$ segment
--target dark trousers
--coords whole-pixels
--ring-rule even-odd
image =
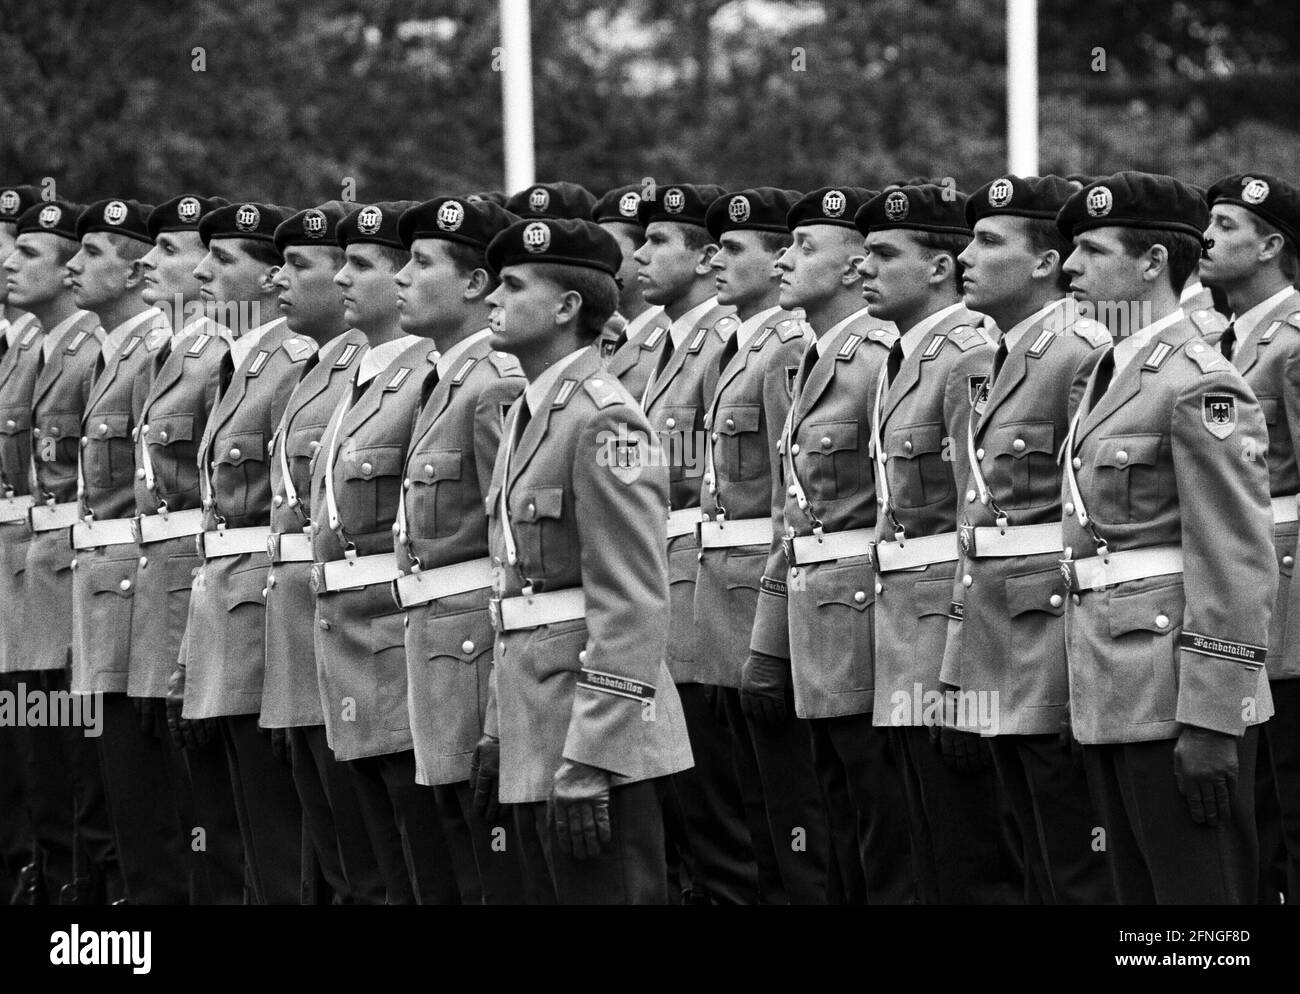
[[[147,698],[147,704],[152,709],[154,727],[160,729],[157,740],[165,764],[170,794],[169,800],[181,829],[185,858],[185,873],[189,903],[195,905],[213,904],[213,898],[208,875],[208,855],[198,844],[196,833],[199,824],[195,811],[193,791],[185,754],[172,740],[166,725],[166,704],[164,698]],[[242,848],[236,852],[236,859],[242,860]],[[242,882],[236,892],[242,896]],[[237,864],[235,869],[243,873]]]
[[[293,779],[302,809],[305,829],[315,855],[317,867],[333,898],[331,903],[370,905],[385,904],[386,889],[347,766],[335,759],[327,743],[324,725],[288,729],[291,746]]]
[[[949,768],[931,741],[929,727],[912,726],[893,729],[893,740],[899,754],[921,900],[924,904],[1020,904],[1025,896],[1022,872],[1015,848],[1005,831],[995,775],[991,768],[960,772]]]
[[[1110,745],[1083,746],[1086,777],[1102,824],[1117,900],[1121,904],[1254,904],[1258,885],[1258,847],[1254,814],[1254,781],[1258,728],[1252,726],[1238,742],[1238,780],[1229,821],[1212,826],[1193,823],[1187,803],[1175,783],[1173,754],[1178,739]]]
[[[402,752],[353,760],[345,764],[351,773],[353,786],[387,890],[387,904],[459,904],[461,900],[454,869],[445,841],[432,788],[415,783],[414,751],[407,750]]]
[[[218,905],[239,905],[245,903],[245,857],[223,733],[219,733],[201,748],[182,751],[191,791],[194,821],[190,834],[190,846],[200,864],[201,883],[197,889],[202,900]]]
[[[912,904],[917,900],[911,840],[901,771],[888,729],[873,727],[870,713],[809,720],[814,766],[826,802],[834,851],[834,885],[831,891],[832,902],[857,904]]]
[[[1275,787],[1281,832],[1286,852],[1286,882],[1288,903],[1300,902],[1300,678],[1269,681],[1276,712],[1262,727],[1262,735],[1266,738]]]
[[[520,837],[531,834],[536,842],[523,846],[525,851],[541,850],[543,861],[523,860],[529,889],[538,893],[552,887],[557,903],[564,905],[622,905],[667,903],[665,847],[659,781],[651,780],[613,787],[610,792],[611,841],[598,857],[579,860],[562,850],[557,842],[546,802],[516,805],[514,811]]]
[[[757,824],[751,819],[751,832],[757,856],[760,839],[771,853],[776,866],[783,903],[823,905],[829,902],[830,834],[826,807],[815,771],[809,722],[794,716],[793,689],[787,685],[786,701],[789,718],[780,726],[749,719],[741,709],[739,691],[720,687],[737,752],[752,766],[759,790],[760,818]],[[762,887],[764,903],[774,903],[770,886]],[[747,777],[741,772],[742,785]]]
[[[476,880],[480,903],[488,905],[515,905],[528,903],[524,887],[516,825],[508,806],[504,807],[498,820],[488,823],[475,810],[468,780],[433,788],[451,859],[456,867],[456,875],[461,884],[462,898],[467,904],[465,878]]]
[[[152,734],[144,734],[136,707],[124,693],[102,694],[103,732],[97,740],[112,826],[127,897],[134,904],[188,905],[190,898],[188,826],[183,824],[174,801],[175,791],[168,759],[160,737],[168,735],[164,718],[153,726]]]
[[[22,732],[18,727],[0,726],[0,903],[6,901],[15,890],[21,869],[32,860],[35,844],[27,795],[25,789],[25,751],[19,740]],[[17,694],[16,674],[0,673],[0,693]]]
[[[743,798],[736,778],[731,731],[717,702],[718,688],[697,684],[681,684],[678,689],[695,764],[693,768],[671,776],[670,788],[679,818],[672,823],[680,826],[681,837],[673,840],[689,875],[695,901],[725,904],[756,904],[759,899],[758,876]]]
[[[1063,904],[1113,904],[1115,900],[1107,859],[1094,843],[1099,820],[1091,802],[1083,769],[1076,762],[1069,747],[1055,734],[998,736],[987,739],[1002,795],[1008,805],[1025,849],[1026,903]]]

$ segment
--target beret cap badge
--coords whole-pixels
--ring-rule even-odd
[[[10,189],[6,189],[0,195],[0,216],[8,217],[16,214],[21,203],[21,198],[18,192]]]
[[[892,221],[898,221],[907,217],[910,208],[910,204],[906,193],[897,190],[889,193],[886,198],[884,205],[886,217]]]
[[[629,191],[620,198],[618,205],[618,211],[622,216],[635,219],[637,215],[641,199],[638,193],[633,191]]]
[[[45,228],[53,228],[58,225],[62,217],[62,209],[58,206],[54,204],[49,204],[41,210],[38,216],[38,223]]]
[[[686,202],[685,195],[681,189],[675,187],[666,191],[664,198],[664,207],[667,212],[671,214],[675,214],[679,213],[684,209]]]
[[[254,204],[243,204],[237,211],[235,217],[235,224],[238,231],[249,232],[255,230],[260,222],[260,211]]]
[[[830,190],[822,197],[822,212],[829,217],[841,217],[847,205],[847,199],[841,190]]]
[[[1270,188],[1267,182],[1260,179],[1248,178],[1244,182],[1241,197],[1248,204],[1257,205],[1266,200],[1270,192]]]
[[[536,187],[530,192],[528,200],[529,207],[536,212],[543,212],[549,207],[550,201],[550,195],[549,191],[542,187]]]
[[[1113,204],[1113,196],[1108,187],[1098,186],[1088,193],[1086,200],[1086,210],[1091,217],[1102,217],[1109,214]]]
[[[309,238],[320,239],[324,238],[328,230],[328,219],[324,213],[315,207],[303,213],[302,222],[303,231]]]
[[[737,195],[730,200],[728,204],[728,216],[733,223],[742,223],[749,219],[751,211],[749,200],[744,195]]]
[[[108,224],[119,225],[126,219],[128,210],[126,204],[121,201],[115,200],[106,205],[104,209],[104,219]]]
[[[367,206],[360,211],[356,219],[357,229],[362,235],[373,236],[378,232],[383,222],[383,212],[376,206]]]
[[[1009,179],[1003,178],[993,182],[988,191],[988,200],[991,207],[1002,208],[1009,204],[1013,195],[1013,186]]]
[[[199,202],[195,197],[187,196],[182,199],[177,205],[176,209],[178,218],[185,223],[193,223],[198,221],[201,211],[201,206]]]
[[[522,234],[522,244],[528,252],[536,254],[543,253],[550,247],[551,234],[547,225],[541,222],[533,222],[526,227]]]
[[[436,223],[441,230],[454,232],[460,228],[465,218],[465,209],[458,201],[450,200],[440,206],[436,215]]]

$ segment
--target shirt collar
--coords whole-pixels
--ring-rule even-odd
[[[485,328],[468,336],[441,354],[436,364],[436,369],[439,380],[444,379],[451,373],[455,366],[469,349],[479,342],[490,336],[491,328]]]
[[[851,323],[866,313],[866,305],[851,313],[830,327],[826,332],[816,335],[816,343],[819,355],[827,353],[833,349],[837,339]]]
[[[758,331],[765,326],[769,319],[781,310],[778,304],[762,311],[743,322],[736,331],[737,349],[744,348]]]
[[[1002,335],[1002,340],[1005,344],[1008,353],[1013,350],[1030,327],[1044,318],[1055,309],[1061,307],[1065,304],[1065,297],[1052,301],[1014,325]],[[991,320],[985,324],[987,328],[997,327]]]
[[[1179,301],[1180,306],[1184,305],[1204,291],[1204,287],[1199,278],[1191,278],[1185,285],[1180,294]]]
[[[0,316],[0,330],[4,335],[9,346],[16,344],[18,335],[7,318]]]
[[[1260,303],[1250,308],[1240,316],[1234,316],[1233,320],[1234,330],[1237,342],[1244,342],[1265,316],[1269,312],[1276,307],[1294,291],[1293,287],[1288,285]]]
[[[959,301],[943,308],[924,318],[902,335],[900,340],[904,358],[908,357],[926,335],[941,322],[964,307],[964,303]]]
[[[536,413],[550,389],[568,367],[587,352],[587,347],[572,352],[551,365],[538,376],[536,380],[529,383],[525,391],[525,396],[530,412]]]
[[[63,346],[63,339],[74,324],[91,315],[88,311],[76,310],[47,333],[42,344],[45,362],[49,362],[58,349]]]
[[[654,305],[648,307],[635,317],[629,320],[624,330],[625,339],[629,340],[642,331],[648,324],[656,319],[663,311],[662,306]]]
[[[717,304],[717,297],[713,296],[693,307],[672,323],[669,331],[673,344],[674,351],[680,349],[685,342],[686,338],[706,312]]]
[[[1117,377],[1122,370],[1157,334],[1181,320],[1185,317],[1181,310],[1175,310],[1169,314],[1138,330],[1131,335],[1118,341],[1114,347],[1114,376]]]
[[[238,369],[246,358],[265,336],[269,332],[285,323],[286,319],[282,317],[279,317],[250,330],[231,342],[230,352],[234,368]]]
[[[157,307],[149,307],[118,325],[106,335],[101,350],[104,361],[108,363],[117,353],[131,332],[147,321],[153,319],[162,317],[162,313]]]
[[[370,347],[362,357],[358,366],[357,385],[364,385],[384,371],[402,353],[422,339],[412,335],[404,335],[399,338]]]

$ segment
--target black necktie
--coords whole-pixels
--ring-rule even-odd
[[[904,360],[904,355],[900,339],[894,343],[890,351],[887,361],[887,383],[891,385],[898,373]]]
[[[813,369],[819,359],[820,354],[815,340],[806,349],[798,379],[799,387],[802,390],[807,381],[810,377]]]
[[[1107,350],[1098,363],[1090,405],[1090,410],[1096,408],[1111,382],[1114,372],[1114,347],[1107,348]]]
[[[671,331],[665,334],[665,339],[654,374],[650,382],[656,381],[667,367],[675,349],[674,343]]]
[[[1224,357],[1231,360],[1235,349],[1236,338],[1235,327],[1235,322],[1230,322],[1219,341],[1219,348]]]
[[[990,381],[990,387],[996,379],[1008,356],[1008,349],[1004,338],[1000,341],[995,354]]]

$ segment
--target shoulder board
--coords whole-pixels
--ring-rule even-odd
[[[272,353],[265,350],[259,350],[249,366],[246,373],[246,377],[254,377],[258,376],[266,364]]]
[[[384,387],[384,391],[389,392],[395,391],[399,389],[412,372],[412,368],[404,366],[398,368],[391,379]]]
[[[90,333],[83,330],[76,333],[65,350],[65,353],[69,355],[75,355],[86,340],[91,337]]]
[[[945,335],[940,334],[933,336],[921,355],[922,361],[934,359],[938,355],[947,339]]]
[[[1202,341],[1194,339],[1186,345],[1185,351],[1189,358],[1205,373],[1232,368],[1228,360],[1215,348]],[[1166,348],[1163,342],[1157,349]],[[1148,368],[1151,360],[1143,368]],[[1151,358],[1155,360],[1155,352]]]
[[[980,345],[988,344],[988,339],[982,330],[970,325],[960,325],[948,332],[948,338],[963,352],[968,351]]]
[[[196,336],[192,341],[185,354],[192,357],[196,357],[200,356],[214,336],[202,333]]]
[[[145,348],[150,352],[156,352],[171,341],[172,337],[169,328],[159,327],[152,330],[145,339]]]
[[[603,408],[619,402],[621,398],[620,392],[615,386],[618,382],[616,378],[609,380],[597,377],[583,382],[583,387],[598,408]]]
[[[883,345],[887,348],[892,348],[894,342],[898,340],[899,336],[897,332],[883,327],[879,327],[869,330],[866,334],[867,339],[877,342]]]
[[[29,349],[39,333],[39,326],[31,326],[25,333],[19,343],[19,347],[23,349]]]
[[[343,369],[348,367],[357,357],[362,350],[361,346],[357,343],[348,343],[340,351],[332,364],[334,369]]]
[[[1039,334],[1029,349],[1027,353],[1031,358],[1041,358],[1050,347],[1056,336],[1055,332],[1048,329],[1043,329]]]
[[[561,383],[559,388],[552,403],[552,408],[559,408],[565,406],[573,396],[580,382],[574,379],[565,379]]]
[[[724,343],[740,327],[740,321],[733,315],[725,315],[713,327],[713,329]]]
[[[314,341],[301,337],[291,337],[284,342],[282,347],[293,363],[301,362],[311,356],[317,349]]]
[[[436,366],[442,355],[436,347],[427,353],[426,360],[430,365]]]
[[[863,335],[853,334],[849,334],[844,339],[836,353],[837,360],[851,360],[854,355],[864,340]]]
[[[118,354],[120,359],[125,359],[129,357],[134,350],[138,347],[142,340],[140,336],[132,335],[128,339],[121,348]]]
[[[1217,331],[1221,331],[1226,325],[1226,320],[1219,312],[1209,308],[1201,308],[1190,312],[1189,317],[1193,323],[1202,334],[1207,334]]]
[[[488,359],[500,377],[523,376],[522,369],[516,357],[509,353],[498,351],[488,352]]]
[[[708,334],[709,330],[702,327],[698,331],[686,350],[690,353],[696,353],[700,351]]]
[[[471,356],[466,358],[452,376],[450,381],[454,384],[461,384],[470,371],[478,361],[478,358]]]
[[[1094,347],[1110,346],[1113,342],[1111,334],[1105,326],[1091,318],[1079,317],[1070,327],[1071,331]]]
[[[776,333],[784,343],[804,336],[805,332],[805,323],[797,319],[787,319],[777,323],[774,327]]]
[[[641,344],[641,348],[648,350],[652,350],[657,347],[665,334],[667,334],[668,328],[661,325],[654,328]]]
[[[772,336],[775,330],[771,325],[762,329],[752,340],[749,346],[751,351],[757,351],[761,350],[763,346]]]
[[[1285,321],[1295,327],[1300,329],[1300,311],[1296,311],[1291,313],[1286,317]]]

